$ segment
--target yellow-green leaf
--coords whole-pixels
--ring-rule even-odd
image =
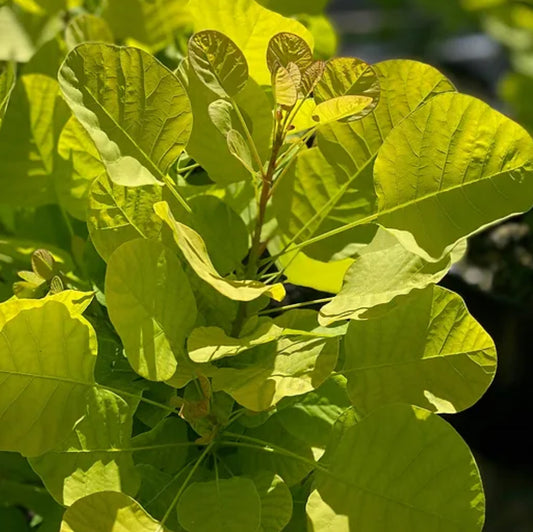
[[[135,48],[96,43],[87,43],[79,46],[69,53],[59,72],[59,80],[64,96],[75,115],[94,141],[110,178],[117,184],[132,186],[162,183],[170,166],[182,152],[188,141],[192,127],[192,115],[189,100],[182,85],[176,76],[149,54]]]
[[[122,493],[108,491],[90,495],[75,502],[64,514],[60,532],[169,532],[169,530],[154,519],[132,498]]]
[[[89,14],[83,14],[76,17],[69,22],[65,31],[65,41],[69,49],[74,49],[77,45],[89,42],[97,42],[114,43],[114,37],[107,23],[103,18]]]
[[[78,420],[84,415],[87,393],[94,385],[93,371],[96,358],[96,338],[94,330],[83,318],[73,317],[66,306],[56,301],[42,300],[40,307],[22,310],[0,327],[0,420],[4,428],[0,433],[0,446],[1,450],[16,451],[28,456],[36,456],[51,450],[67,437]]]
[[[144,239],[138,239],[124,243],[110,256],[106,276],[106,298],[110,318],[123,342],[126,355],[134,370],[142,376],[152,381],[164,381],[171,378],[177,369],[179,357],[184,357],[185,339],[194,325],[196,318],[196,306],[194,297],[186,276],[176,255],[158,242]]]
[[[416,294],[384,316],[365,322],[351,322],[345,340],[345,363],[343,371],[348,379],[348,391],[353,403],[360,412],[367,412],[385,404],[401,402],[420,406],[438,413],[454,413],[472,406],[486,391],[493,379],[496,369],[496,349],[490,337],[468,312],[462,299],[455,294],[439,287],[429,287]]]
[[[132,453],[128,449],[132,428],[132,410],[122,398],[106,390],[93,390],[87,397],[86,415],[66,441],[59,447],[48,453],[30,460],[31,466],[40,476],[48,490],[59,503],[70,506],[79,499],[91,494],[104,491],[120,491],[132,496],[136,495],[140,484],[140,480],[132,459]]]
[[[432,531],[449,532],[481,532],[484,521],[484,496],[478,469],[468,447],[451,426],[434,414],[408,405],[394,405],[379,409],[356,424],[345,428],[341,438],[336,438],[328,448],[315,475],[314,489],[307,503],[307,515],[314,532],[372,532],[395,531],[424,532]]]
[[[65,160],[63,164],[64,172],[58,172],[54,177],[55,189],[60,203],[72,216],[81,220],[86,220],[87,214],[89,191],[94,180],[101,176],[105,176],[105,169],[94,143],[86,131],[76,118],[71,117],[63,129],[58,142],[58,153]]]
[[[509,216],[529,210],[533,204],[533,141],[528,133],[520,126],[479,100],[467,95],[451,93],[436,96],[397,126],[387,138],[379,152],[375,165],[375,180],[378,197],[378,211],[379,223],[398,232],[404,244],[416,252],[437,259],[460,239]]]
[[[207,482],[197,482],[190,485],[185,491],[179,501],[177,509],[179,522],[188,532],[259,532],[261,523],[261,501],[255,485],[252,480],[242,477],[235,477],[227,479],[219,479]]]
[[[52,176],[55,169],[55,152],[58,136],[68,117],[68,110],[61,99],[57,82],[51,78],[40,74],[26,74],[19,79],[12,94],[0,131],[0,187],[2,191],[0,203],[18,206],[36,206],[55,202],[55,196]]]
[[[251,301],[263,295],[268,295],[279,302],[285,297],[285,290],[282,284],[266,285],[258,281],[250,280],[239,280],[221,277],[215,269],[208,254],[205,243],[202,238],[196,231],[174,219],[167,202],[161,202],[154,205],[155,213],[171,228],[176,243],[196,274],[219,292],[229,298],[239,301]]]
[[[138,238],[146,238],[157,239],[161,231],[162,223],[153,211],[152,205],[163,198],[163,189],[156,185],[132,188],[118,185],[110,181],[106,174],[94,181],[89,191],[87,220],[90,237],[96,249],[102,258],[107,261],[111,255],[119,246],[128,241]]]
[[[204,30],[193,35],[190,40],[188,48],[190,64],[201,81],[212,91],[220,97],[233,97],[243,90],[248,80],[248,65],[242,52],[233,41],[220,32],[212,30]]]
[[[275,75],[279,67],[287,68],[290,62],[295,64],[302,73],[312,65],[313,61],[313,54],[308,44],[303,38],[298,35],[286,32],[282,32],[275,35],[269,42],[267,50],[267,64],[271,74]]]

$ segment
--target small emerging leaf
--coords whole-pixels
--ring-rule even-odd
[[[295,64],[300,72],[304,72],[313,62],[313,54],[307,42],[298,35],[286,32],[276,34],[269,42],[267,52],[267,61],[268,67],[272,75],[275,75],[279,67],[287,68],[290,62]]]
[[[227,143],[229,152],[240,161],[243,166],[252,174],[256,173],[253,167],[252,158],[249,147],[241,133],[235,129],[231,129],[227,134]]]

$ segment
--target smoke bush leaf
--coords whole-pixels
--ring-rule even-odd
[[[258,281],[248,280],[235,280],[221,277],[215,269],[207,252],[205,243],[199,234],[189,227],[175,220],[166,202],[161,202],[154,205],[154,209],[157,215],[169,226],[173,233],[175,241],[192,268],[198,276],[226,297],[239,301],[251,301],[263,295],[267,295],[280,302],[286,294],[282,284],[266,285]]]
[[[68,110],[60,97],[59,88],[55,80],[40,74],[26,74],[19,79],[13,91],[0,131],[0,185],[2,192],[0,203],[16,206],[32,206],[43,205],[54,202],[55,198],[52,176],[55,169],[55,148],[59,134],[68,117]]]
[[[212,30],[204,30],[193,35],[189,42],[189,62],[200,80],[212,91],[222,98],[229,96],[233,97],[243,90],[248,80],[248,65],[242,52],[233,41],[220,32]]]
[[[128,449],[132,426],[132,412],[126,402],[112,392],[97,389],[88,394],[86,415],[63,444],[53,451],[30,460],[32,467],[39,475],[49,491],[59,503],[70,506],[76,501],[90,494],[105,491],[120,491],[135,497],[140,484],[140,480],[133,463],[132,454]]]
[[[59,172],[55,177],[55,188],[59,201],[72,216],[81,220],[86,221],[89,191],[94,180],[105,174],[105,169],[95,145],[83,127],[76,118],[71,117],[63,129],[58,141],[58,153],[65,160],[63,172]]]
[[[446,275],[453,263],[461,257],[465,248],[464,242],[458,245],[454,251],[436,262],[429,262],[405,248],[394,235],[380,228],[370,244],[362,248],[354,257],[354,262],[347,271],[342,289],[333,300],[320,309],[319,322],[325,326],[340,320],[351,319],[368,319],[376,316],[376,313],[388,308],[387,304],[399,297],[404,296],[417,289],[422,289],[431,284],[436,284]]]
[[[123,341],[126,355],[134,370],[142,376],[152,381],[164,381],[171,378],[175,372],[180,358],[184,356],[184,341],[196,321],[196,308],[194,296],[179,260],[172,252],[156,241],[137,239],[123,244],[110,256],[106,277],[106,299],[111,320]]]
[[[167,528],[162,526],[149,515],[145,511],[133,498],[121,493],[108,491],[93,494],[76,501],[64,514],[60,532],[93,532],[97,531],[108,532],[170,532]]]
[[[150,185],[134,188],[121,186],[114,183],[105,174],[95,180],[89,190],[87,220],[89,233],[96,250],[106,262],[113,252],[125,242],[139,238],[145,238],[158,239],[163,223],[155,214],[152,207],[153,203],[161,201],[163,197],[163,189],[156,185]]]
[[[193,69],[187,66],[188,61],[184,61],[180,69],[180,76],[185,86],[190,99],[194,117],[192,133],[187,148],[188,154],[201,164],[213,181],[223,185],[239,181],[250,179],[250,172],[242,166],[240,162],[229,153],[225,130],[227,126],[220,127],[220,123],[213,122],[213,110],[211,105],[220,100],[216,94],[210,90],[202,83]],[[271,141],[271,132],[273,121],[271,104],[263,89],[256,84],[253,80],[249,79],[242,91],[236,95],[234,99],[246,120],[247,126],[261,158],[266,160]],[[245,132],[242,126],[235,117],[231,122],[231,129],[237,129],[243,136]],[[229,120],[226,116],[226,125]]]
[[[313,55],[311,49],[306,41],[298,35],[286,32],[282,32],[275,35],[269,42],[266,55],[268,67],[272,75],[276,74],[279,67],[287,68],[290,62],[296,65],[301,73],[305,72],[313,63]]]
[[[408,530],[414,532],[426,532],[430,530],[453,532],[458,530],[481,531],[484,520],[484,498],[478,470],[469,449],[457,433],[443,420],[427,411],[406,405],[395,405],[379,409],[355,425],[346,428],[341,438],[328,448],[316,473],[315,488],[307,502],[307,515],[315,532],[350,532],[356,529],[361,532],[376,532],[386,530]]]
[[[227,392],[240,404],[253,411],[263,411],[278,403],[284,397],[297,396],[316,389],[328,378],[335,367],[337,361],[339,344],[336,338],[315,338],[296,334],[290,337],[281,337],[276,341],[254,347],[232,359],[232,366],[216,369],[213,378],[213,389]],[[279,318],[278,325],[293,329],[300,328],[304,331],[311,329],[309,322],[317,319],[314,312],[295,311]]]
[[[187,144],[192,126],[192,117],[189,99],[177,77],[149,54],[138,49],[95,43],[87,43],[79,46],[69,53],[59,72],[59,82],[65,98],[74,114],[85,128],[95,143],[110,178],[117,184],[133,186],[161,183],[170,166],[179,156]]]
[[[321,104],[329,100],[336,99],[345,96],[362,96],[368,98],[366,106],[351,117],[352,120],[361,118],[372,111],[377,106],[380,95],[380,90],[379,79],[373,68],[362,60],[354,58],[334,58],[326,63],[324,72],[318,81],[314,91],[314,98],[317,104]]]
[[[421,248],[433,259],[438,258],[459,240],[491,224],[517,213],[527,211],[533,205],[533,140],[523,128],[479,100],[466,95],[450,93],[437,96],[406,119],[393,130],[380,150],[375,165],[375,179],[378,198],[379,221],[383,225],[400,231],[405,244],[416,250]],[[424,228],[432,226],[431,238]]]
[[[483,395],[492,381],[496,370],[496,349],[490,337],[468,312],[461,298],[453,293],[439,287],[428,287],[385,315],[367,322],[351,322],[345,340],[345,363],[343,371],[348,380],[348,391],[354,405],[362,412],[371,410],[383,404],[402,402],[415,405],[440,413],[454,413],[470,407]]]
[[[292,514],[293,504],[291,492],[281,477],[271,472],[264,471],[255,474],[252,478],[259,495],[261,502],[261,532],[281,532],[289,522]]]
[[[189,532],[259,532],[261,523],[261,501],[256,488],[252,480],[242,477],[235,477],[228,479],[220,479],[208,482],[199,482],[191,484],[183,494],[178,504],[178,518],[181,525]]]
[[[108,23],[113,33],[118,39],[127,41],[132,44],[141,44],[142,49],[148,49],[154,53],[174,43],[175,33],[180,30],[184,30],[192,25],[192,18],[187,5],[188,0],[169,0],[149,2],[145,0],[113,0],[105,3],[102,15],[103,19]]]
[[[84,413],[87,393],[94,384],[93,372],[96,355],[96,339],[94,330],[84,319],[72,317],[65,305],[55,301],[41,300],[41,306],[20,311],[1,326],[0,345],[0,422],[11,429],[0,431],[0,446],[2,450],[17,451],[27,456],[36,456],[51,450],[67,436]]]

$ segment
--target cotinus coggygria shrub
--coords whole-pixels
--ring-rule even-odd
[[[6,506],[26,508],[33,520],[12,531],[82,532],[477,532],[484,524],[484,494],[478,470],[468,446],[439,414],[452,414],[470,407],[485,393],[497,370],[495,344],[466,308],[461,297],[437,285],[464,253],[469,235],[533,206],[533,141],[521,127],[476,98],[457,92],[452,83],[435,68],[412,60],[393,60],[371,65],[355,58],[316,59],[312,29],[249,0],[189,0],[155,18],[160,2],[131,1],[131,28],[115,0],[106,7],[74,16],[51,44],[20,69],[7,62],[0,77],[0,229],[0,471]],[[295,285],[331,294],[311,301],[289,298]],[[172,44],[160,25],[166,18],[170,35],[181,36]],[[136,25],[149,21],[143,34]]]

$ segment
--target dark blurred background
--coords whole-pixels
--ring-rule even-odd
[[[472,448],[482,471],[487,493],[487,517],[486,532],[533,532],[533,433],[530,429],[533,406],[533,356],[531,352],[531,333],[533,329],[533,216],[529,214],[508,221],[473,238],[466,257],[442,283],[462,295],[472,313],[494,338],[499,354],[499,369],[493,386],[479,403],[467,411],[448,418]],[[529,131],[533,131],[533,1],[495,0],[332,0],[328,12],[339,34],[339,54],[359,57],[371,63],[393,58],[411,58],[432,64],[448,75],[460,91],[478,97],[518,121]]]

